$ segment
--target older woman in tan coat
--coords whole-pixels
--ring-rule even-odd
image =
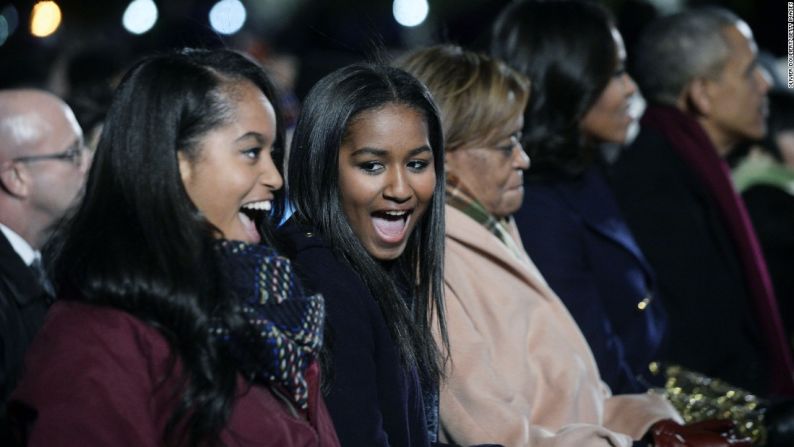
[[[630,446],[634,440],[652,437],[657,446],[679,434],[691,445],[730,445],[726,434],[679,425],[681,418],[664,398],[654,393],[613,396],[601,379],[590,348],[570,314],[540,274],[523,248],[511,216],[523,200],[523,171],[529,167],[529,160],[520,143],[523,113],[528,97],[528,81],[504,64],[457,47],[441,46],[416,51],[403,59],[400,65],[427,84],[440,108],[447,148],[445,157],[447,177],[445,295],[451,362],[441,393],[441,438],[461,445],[491,442],[512,446],[570,445],[575,446]],[[715,443],[698,443],[701,438]]]

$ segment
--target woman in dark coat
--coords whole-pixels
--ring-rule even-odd
[[[443,179],[443,142],[438,114],[426,88],[401,69],[372,65],[353,65],[334,72],[318,82],[307,97],[297,125],[289,159],[287,192],[296,212],[280,232],[286,239],[287,251],[308,288],[324,295],[327,307],[328,345],[323,357],[326,370],[326,399],[342,445],[393,446],[426,446],[435,439],[437,428],[437,385],[443,361],[430,329],[433,320],[445,340],[444,320],[441,303],[442,293],[444,184]]]
[[[604,143],[623,144],[632,119],[629,113],[629,101],[637,87],[624,69],[625,51],[621,37],[604,8],[584,2],[520,2],[502,14],[496,26],[492,46],[493,52],[531,79],[531,100],[525,112],[523,143],[532,160],[532,166],[525,177],[525,199],[515,218],[526,249],[546,279],[568,308],[590,344],[603,378],[616,394],[647,390],[648,364],[660,358],[666,319],[654,287],[653,274],[621,215],[614,197],[607,185],[599,158],[598,147]]]

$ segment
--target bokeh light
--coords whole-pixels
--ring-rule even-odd
[[[122,21],[124,28],[131,33],[137,35],[142,34],[150,30],[155,24],[158,18],[158,10],[156,4],[151,0],[134,0],[128,6],[123,14]]]
[[[35,4],[31,13],[30,30],[33,35],[37,37],[46,37],[54,33],[60,26],[62,17],[60,7],[53,1],[42,1]]]
[[[9,27],[8,22],[4,16],[0,14],[0,46],[4,44],[10,34],[10,30]]]
[[[414,27],[423,23],[427,17],[429,10],[429,6],[427,0],[394,0],[393,7],[393,14],[396,21],[401,25],[407,27]]]
[[[230,35],[235,33],[241,29],[245,22],[247,14],[244,5],[238,0],[221,0],[214,5],[210,11],[209,16],[210,24],[214,30],[221,34]]]

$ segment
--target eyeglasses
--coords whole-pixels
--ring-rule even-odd
[[[51,154],[37,155],[23,156],[12,159],[12,162],[16,162],[25,163],[46,160],[57,160],[69,162],[78,167],[82,165],[84,152],[88,149],[81,140],[76,140],[66,151]]]
[[[502,138],[499,143],[495,143],[482,146],[477,148],[494,151],[500,153],[506,157],[511,157],[515,148],[520,147],[522,135],[521,131],[516,133],[512,134],[505,138]],[[509,141],[504,141],[509,139]]]

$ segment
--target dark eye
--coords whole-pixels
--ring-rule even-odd
[[[416,172],[420,172],[424,170],[430,165],[430,161],[428,160],[412,160],[408,162],[407,167],[411,170]]]
[[[369,161],[365,162],[359,163],[358,167],[366,173],[371,174],[376,174],[382,171],[384,167],[382,163],[375,161]]]
[[[253,147],[255,148],[250,148],[242,151],[243,155],[252,160],[257,160],[263,148],[259,147]]]
[[[622,77],[626,72],[626,70],[624,66],[621,66],[617,68],[613,74],[613,77],[618,78]]]

